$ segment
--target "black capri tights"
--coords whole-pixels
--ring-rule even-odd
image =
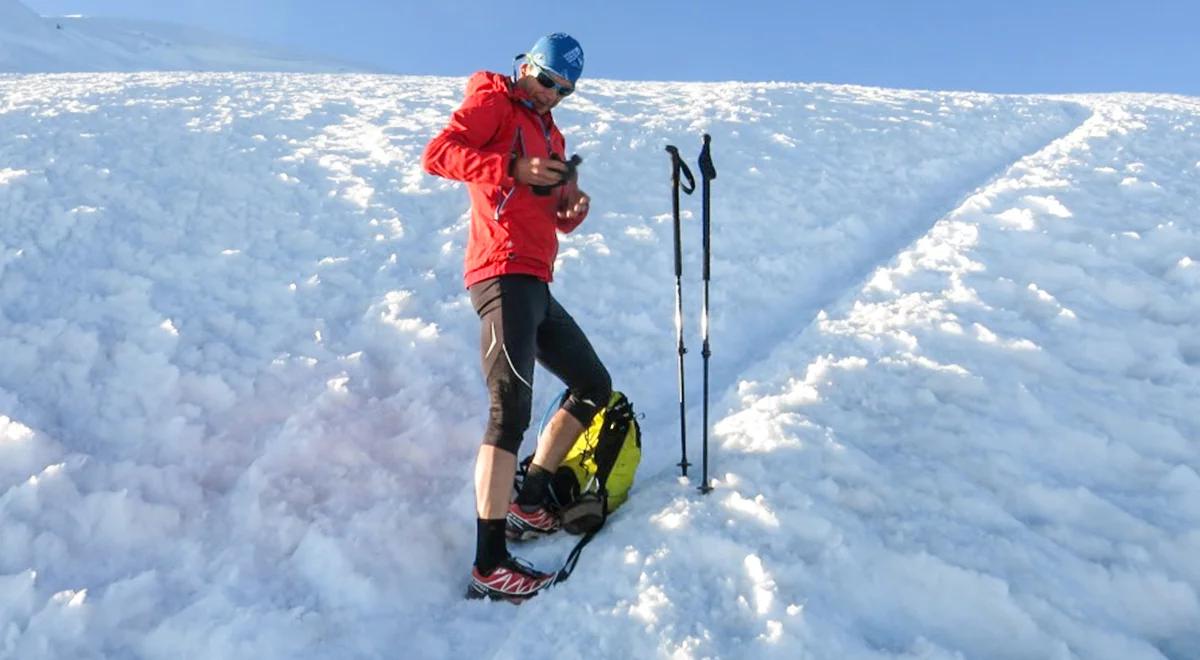
[[[548,285],[533,276],[504,275],[475,284],[469,290],[471,301],[481,320],[481,344],[482,368],[490,399],[489,418],[483,442],[516,454],[531,418],[535,360],[566,384],[569,394],[561,407],[587,427],[599,409],[607,405],[611,392],[611,379],[582,330],[550,293]]]

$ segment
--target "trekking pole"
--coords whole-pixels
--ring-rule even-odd
[[[709,293],[711,245],[710,182],[717,177],[711,158],[710,147],[711,136],[705,132],[703,136],[703,146],[699,158],[699,165],[702,177],[703,292],[702,325],[703,345],[702,349],[703,363],[703,423],[702,438],[703,454],[701,492],[706,494],[712,490],[708,476],[708,421],[709,399],[709,359],[711,355],[709,340]]]
[[[687,460],[686,441],[684,359],[686,351],[683,338],[683,318],[682,295],[682,247],[681,243],[679,194],[681,187],[680,176],[681,170],[689,184],[682,186],[683,191],[690,196],[695,188],[695,181],[692,173],[680,156],[676,146],[669,145],[665,147],[672,157],[672,205],[674,229],[675,283],[675,300],[676,304],[675,323],[677,334],[678,368],[678,392],[680,416],[681,444],[681,460],[679,465],[685,478],[689,464]]]

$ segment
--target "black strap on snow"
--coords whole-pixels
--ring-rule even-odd
[[[601,523],[597,528],[585,534],[571,551],[568,556],[563,566],[558,572],[553,583],[558,584],[567,580],[574,570],[584,548],[596,535],[603,527],[608,515],[607,494],[602,486],[601,493],[601,498],[603,505]]]
[[[609,513],[608,503],[607,480],[616,462],[630,425],[636,423],[631,404],[624,395],[617,395],[605,413],[605,422],[600,431],[597,451],[593,458],[597,466],[598,491],[602,505],[601,523],[594,530],[586,532],[569,554],[563,566],[557,573],[554,584],[565,582],[573,572],[584,548],[588,545],[605,524]],[[604,442],[604,438],[612,438],[614,442]]]

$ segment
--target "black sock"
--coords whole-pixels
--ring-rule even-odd
[[[504,518],[492,520],[486,519],[477,519],[477,545],[475,565],[483,575],[489,575],[508,555],[506,544],[505,527],[506,522]]]
[[[523,482],[521,490],[517,497],[516,502],[523,507],[528,508],[542,505],[545,499],[547,487],[552,473],[535,464],[531,463]]]

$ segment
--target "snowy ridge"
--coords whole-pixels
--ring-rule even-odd
[[[822,520],[821,535],[857,538],[865,547],[845,569],[789,570],[789,579],[803,591],[834,584],[857,604],[852,623],[870,643],[888,648],[910,644],[913,627],[929,630],[920,645],[929,652],[978,647],[989,657],[1190,657],[1198,647],[1195,552],[1194,499],[1200,492],[1193,441],[1200,433],[1196,419],[1178,414],[1193,405],[1200,388],[1194,328],[1200,299],[1190,258],[1178,256],[1195,249],[1193,171],[1179,180],[1170,165],[1194,157],[1195,124],[1178,120],[1200,109],[1196,102],[1161,101],[1157,104],[1103,102],[1081,127],[1021,162],[955,210],[842,304],[771,357],[772,365],[809,362],[805,377],[762,395],[758,386],[743,386],[744,411],[723,421],[724,449],[753,456],[787,447],[788,461],[774,466],[818,487],[804,508]],[[880,592],[881,574],[906,575],[897,594]],[[1030,573],[1045,577],[1014,590],[1012,584]]]
[[[13,73],[164,70],[179,71],[261,71],[328,72],[363,71],[363,67],[300,54],[190,27],[147,21],[84,17],[39,17],[17,0],[0,0],[0,71]]]
[[[634,497],[588,549],[572,581],[517,609],[460,599],[473,549],[471,466],[484,416],[475,319],[460,284],[466,201],[460,185],[423,175],[418,154],[460,99],[462,80],[386,76],[111,74],[0,77],[0,378],[0,657],[300,658],[453,657],[538,657],[552,631],[573,630],[554,645],[559,656],[819,658],[982,657],[1187,658],[1200,651],[1197,421],[1200,305],[1198,205],[1200,101],[1169,96],[1013,97],[788,84],[637,84],[591,80],[557,112],[594,204],[588,223],[562,241],[555,287],[645,418],[646,454]],[[678,456],[667,142],[694,160],[701,130],[714,134],[713,390],[715,491],[704,499],[675,478]],[[699,198],[685,198],[689,373],[698,375]],[[513,550],[548,568],[561,561],[572,541],[560,538]],[[535,380],[538,407],[558,386],[540,370]],[[692,461],[698,460],[699,414],[692,414]]]

